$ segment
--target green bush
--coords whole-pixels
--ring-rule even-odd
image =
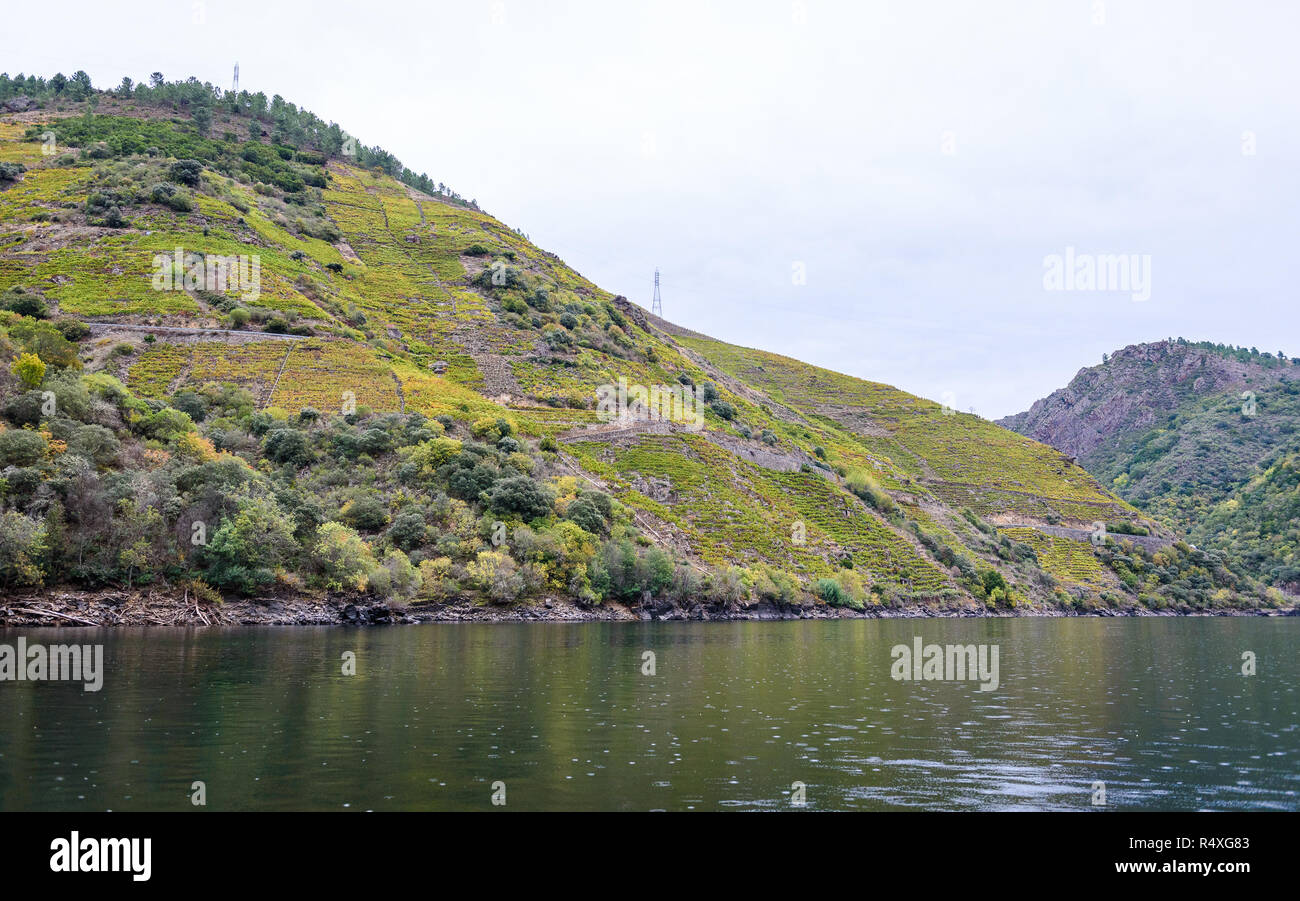
[[[41,319],[48,315],[49,308],[42,296],[38,294],[24,291],[21,287],[15,287],[0,297],[0,309],[6,309],[20,315],[38,319]]]
[[[564,516],[591,534],[599,535],[607,531],[610,514],[609,496],[596,493],[588,493],[580,496],[570,503]],[[598,498],[605,498],[603,506]]]
[[[48,450],[48,445],[44,437],[34,431],[22,429],[11,429],[0,433],[0,469],[10,466],[30,466],[44,459]]]
[[[308,465],[314,461],[315,457],[306,434],[295,429],[280,427],[267,432],[264,447],[264,451],[269,459],[280,464],[288,464],[300,467]]]
[[[345,523],[359,531],[376,532],[387,527],[389,520],[387,505],[375,494],[363,494],[347,501],[340,510],[339,518]]]
[[[41,565],[47,552],[46,529],[39,523],[15,511],[0,512],[0,585],[11,586],[41,586],[45,575]]]
[[[197,187],[200,183],[203,166],[200,161],[192,159],[180,160],[172,164],[169,170],[169,177],[181,184],[191,187]]]
[[[494,512],[500,515],[517,515],[526,521],[547,515],[551,512],[554,502],[554,496],[550,489],[526,476],[515,476],[498,481],[488,493],[488,507]]]

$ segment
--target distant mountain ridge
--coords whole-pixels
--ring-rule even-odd
[[[1100,365],[1084,368],[1065,387],[1034,403],[1027,411],[999,420],[1003,426],[1058,448],[1134,505],[1202,545],[1228,554],[1269,583],[1295,593],[1300,587],[1300,561],[1295,557],[1300,540],[1300,505],[1295,504],[1294,456],[1300,448],[1300,364],[1284,355],[1181,339],[1124,347]]]
[[[1152,429],[1191,399],[1253,389],[1281,380],[1300,378],[1300,369],[1290,362],[1280,363],[1276,357],[1255,353],[1242,360],[1230,349],[1219,350],[1181,340],[1130,345],[1113,353],[1103,365],[1082,368],[1068,385],[1035,402],[1027,411],[998,419],[998,424],[1051,445],[1077,458],[1085,467],[1098,449],[1123,435]]]

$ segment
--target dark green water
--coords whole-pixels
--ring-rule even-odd
[[[190,810],[191,783],[205,781],[209,809],[491,809],[492,783],[505,782],[507,809],[786,809],[794,782],[806,784],[806,809],[1093,809],[1093,782],[1104,781],[1108,809],[1300,809],[1300,618],[853,621],[750,623],[434,625],[367,629],[291,628],[0,631],[0,642],[104,643],[106,676],[102,691],[86,693],[79,683],[0,682],[0,810]],[[890,679],[890,648],[919,635],[928,642],[998,645],[1000,686],[987,693],[971,682],[903,682]],[[1242,651],[1256,654],[1258,674],[1242,676]],[[346,651],[356,653],[357,675],[340,673]],[[656,675],[642,675],[643,652],[656,654]]]

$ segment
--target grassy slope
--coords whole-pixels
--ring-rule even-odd
[[[596,435],[570,435],[567,456],[700,560],[714,565],[766,562],[812,580],[850,562],[890,591],[920,598],[958,589],[970,567],[994,568],[1035,598],[1052,596],[1036,565],[990,539],[956,511],[962,507],[1002,524],[1135,519],[1138,515],[1056,451],[973,416],[945,413],[934,402],[779,356],[695,336],[673,337],[489,215],[416,193],[388,177],[333,162],[319,199],[343,239],[335,243],[302,233],[277,201],[210,169],[188,215],[152,203],[132,211],[130,229],[86,228],[78,208],[112,176],[85,165],[56,166],[14,126],[0,126],[0,156],[32,167],[23,180],[0,194],[0,291],[17,284],[38,287],[68,315],[89,320],[222,327],[222,313],[195,292],[157,292],[148,285],[153,253],[188,252],[260,255],[263,287],[257,305],[309,326],[316,336],[301,343],[170,343],[167,335],[117,363],[133,390],[154,398],[209,381],[244,383],[266,408],[295,412],[305,406],[334,411],[347,396],[378,411],[402,409],[469,420],[488,413],[508,415],[526,436],[559,435],[596,421],[590,405],[596,386],[627,378],[632,384],[674,384],[680,376],[717,382],[720,396],[738,412],[730,423],[708,412],[705,435],[634,435],[609,444]],[[904,505],[889,517],[861,502],[832,470],[781,472],[755,465],[736,452],[748,447],[813,462],[816,448],[834,470],[865,469]],[[1042,555],[1042,566],[1069,587],[1090,591],[1117,584],[1066,549]],[[493,262],[515,271],[512,287],[483,287],[475,277]],[[644,491],[648,478],[668,487],[656,500]],[[742,435],[742,429],[774,436],[768,445]],[[444,377],[429,371],[435,360],[447,364]],[[578,320],[574,328],[559,324],[565,311]]]

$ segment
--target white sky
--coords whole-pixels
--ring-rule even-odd
[[[726,340],[772,350],[995,416],[1018,411],[1119,346],[1178,334],[1300,355],[1296,288],[1300,226],[1299,6],[1275,2],[857,2],[558,2],[294,3],[134,0],[129,4],[77,1],[6,8],[8,40],[0,68],[12,74],[88,71],[99,88],[157,71],[228,86],[237,59],[244,89],[282,95],[468,196],[600,285],[649,307],[653,269],[661,267],[666,318]],[[1135,303],[1126,292],[1045,292],[1044,256],[1076,252],[1150,255],[1152,299]],[[806,285],[792,284],[795,263],[806,268]],[[1254,134],[1254,155],[1242,152],[1245,132]]]

